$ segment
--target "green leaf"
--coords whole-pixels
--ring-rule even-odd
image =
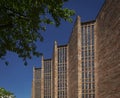
[[[16,0],[15,2],[10,0],[0,0],[0,41],[0,58],[2,59],[7,53],[7,51],[10,51],[15,53],[18,54],[19,57],[23,59],[25,58],[27,59],[31,59],[32,56],[39,56],[37,53],[41,53],[37,51],[36,50],[37,47],[31,46],[37,41],[43,41],[44,39],[42,35],[41,36],[41,31],[45,31],[47,28],[45,27],[49,24],[55,25],[57,27],[61,24],[61,20],[66,20],[64,21],[72,22],[72,20],[71,16],[73,16],[75,12],[74,11],[67,8],[63,8],[64,3],[68,1],[69,0]],[[10,63],[6,62],[4,63],[7,65]],[[26,65],[27,63],[25,62],[24,64]],[[35,53],[33,53],[34,51]]]

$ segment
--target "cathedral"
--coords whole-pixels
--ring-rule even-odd
[[[53,54],[52,58],[48,59],[45,59],[43,55],[42,60],[42,67],[40,68],[33,68],[32,94],[32,98],[119,98],[120,96],[120,78],[118,78],[120,74],[120,0],[105,0],[105,1],[95,20],[85,22],[81,22],[81,20],[80,16],[77,17],[73,27],[73,29],[68,43],[64,45],[60,45],[55,41],[54,43]]]

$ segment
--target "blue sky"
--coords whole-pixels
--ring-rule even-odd
[[[65,7],[67,7],[71,9],[74,9],[76,12],[75,16],[73,18],[73,23],[70,23],[62,21],[61,25],[57,28],[56,27],[51,25],[47,26],[47,28],[46,32],[41,32],[44,38],[44,42],[37,42],[37,46],[38,46],[37,50],[43,53],[45,58],[51,58],[52,56],[54,42],[55,40],[57,41],[59,45],[64,44],[65,44],[68,42],[74,23],[75,20],[78,15],[81,17],[82,22],[92,20],[94,20],[98,13],[102,5],[105,0],[69,0],[69,2],[65,3]],[[18,58],[16,54],[12,53],[8,53],[6,56],[6,58],[9,62],[9,66],[5,66],[4,62],[1,59],[0,62],[0,87],[3,87],[8,90],[12,92],[16,95],[16,98],[31,98],[32,77],[33,76],[32,72],[33,68],[33,66],[40,67],[41,65],[41,57],[39,58],[34,57],[32,60],[28,60],[28,66],[24,66],[23,61],[19,58]]]

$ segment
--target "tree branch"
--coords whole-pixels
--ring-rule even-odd
[[[12,28],[13,26],[13,24],[11,23],[7,23],[9,24],[0,24],[0,30],[8,28]]]
[[[13,17],[14,16],[18,16],[20,18],[28,20],[30,19],[25,15],[24,14],[17,11],[11,8],[5,7],[4,6],[5,9],[13,13],[11,13]]]

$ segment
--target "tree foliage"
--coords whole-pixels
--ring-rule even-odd
[[[74,11],[63,7],[64,3],[69,0],[0,0],[0,57],[1,59],[6,55],[7,51],[11,51],[17,53],[19,57],[21,57],[24,61],[26,65],[26,58],[30,58],[30,60],[33,55],[35,56],[39,56],[41,55],[40,53],[36,51],[36,44],[35,44],[37,40],[42,41],[43,41],[43,38],[40,32],[41,31],[45,31],[46,29],[46,25],[49,24],[54,24],[57,26],[59,26],[61,22],[61,19],[71,22],[72,21],[71,16],[74,15]]]
[[[3,88],[0,88],[0,98],[15,98],[14,94],[8,91]]]

